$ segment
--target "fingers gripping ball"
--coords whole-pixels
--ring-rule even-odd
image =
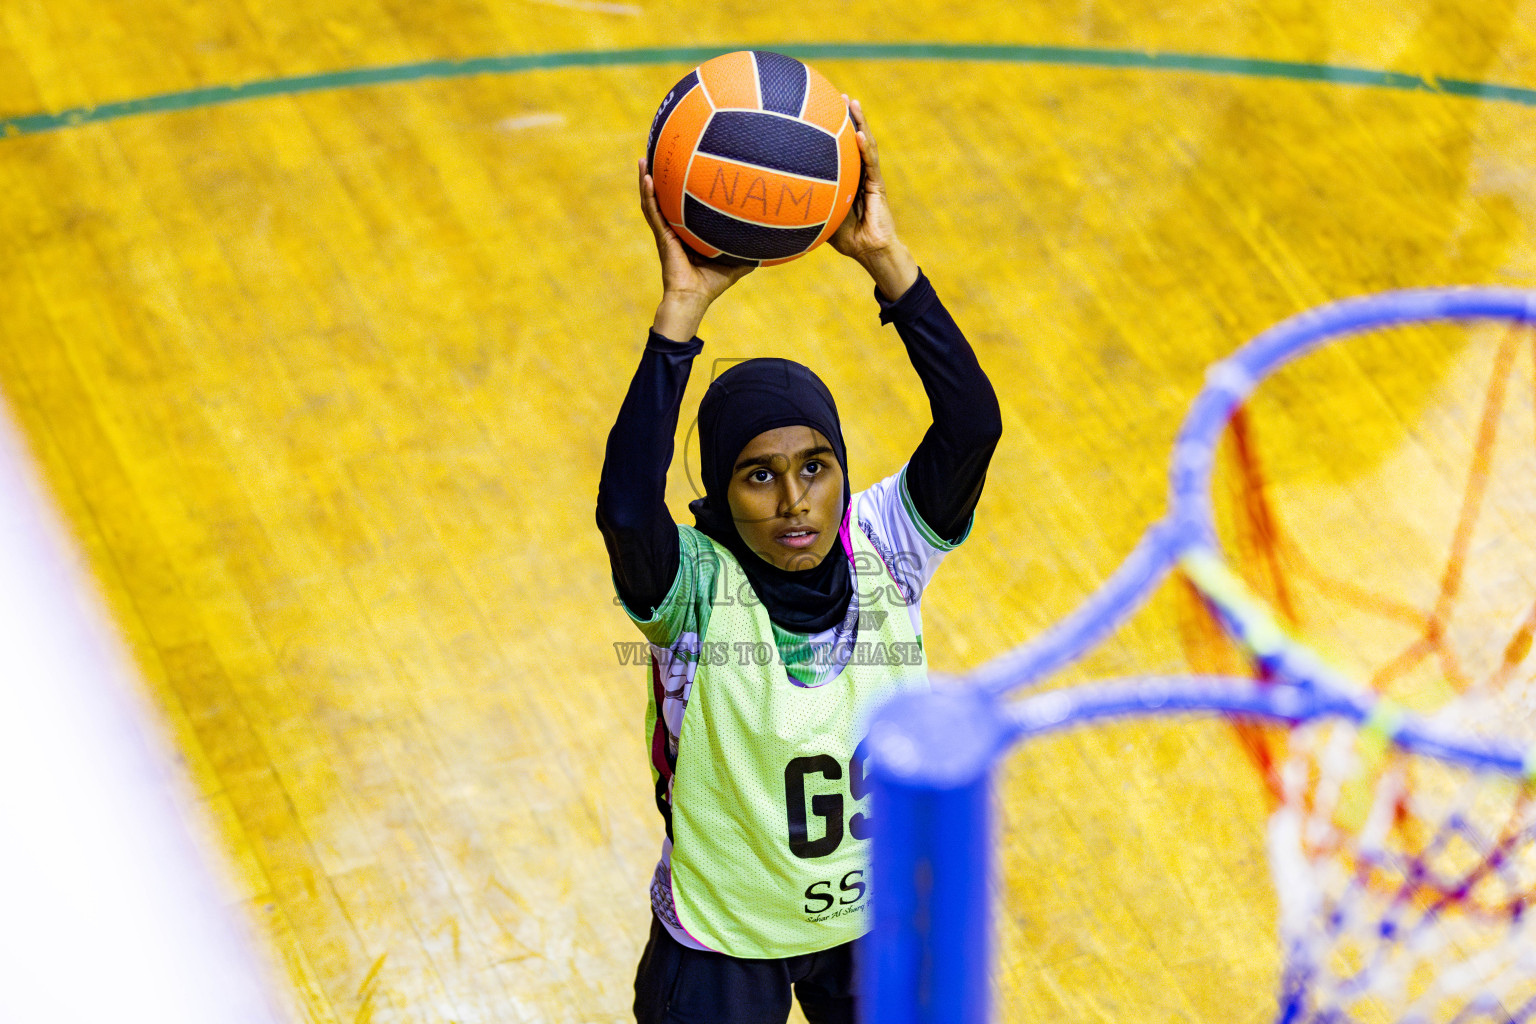
[[[647,158],[660,211],[681,240],[702,255],[758,265],[783,263],[800,257],[826,240],[844,220],[858,186],[861,166],[854,125],[841,95],[822,75],[794,58],[766,51],[739,51],[713,58],[691,71],[667,94],[655,116],[648,139]]]

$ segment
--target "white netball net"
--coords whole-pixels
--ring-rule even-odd
[[[1270,822],[1269,852],[1280,903],[1285,966],[1277,1020],[1288,1022],[1519,1022],[1536,1020],[1536,798],[1531,782],[1406,752],[1390,743],[1398,707],[1450,732],[1536,747],[1536,659],[1529,659],[1536,608],[1536,416],[1529,330],[1454,326],[1385,332],[1354,347],[1355,376],[1368,376],[1396,352],[1430,349],[1444,358],[1434,387],[1390,380],[1414,401],[1377,403],[1397,420],[1372,423],[1369,398],[1333,407],[1315,366],[1278,379],[1279,399],[1259,391],[1236,420],[1227,448],[1228,508],[1224,542],[1252,588],[1264,596],[1287,631],[1381,695],[1387,709],[1362,727],[1336,719],[1251,736],[1277,805]],[[1301,393],[1317,396],[1307,415],[1336,427],[1342,462],[1350,461],[1350,432],[1375,432],[1374,448],[1350,467],[1278,453],[1281,447],[1329,445],[1328,438],[1287,437],[1286,411]]]
[[[1287,952],[1280,1021],[1527,1021],[1536,1013],[1536,916],[1526,909],[1536,885],[1536,811],[1527,788],[1504,777],[1477,773],[1433,759],[1390,751],[1383,742],[1348,725],[1317,723],[1300,728],[1292,735],[1292,753],[1282,771],[1284,803],[1270,821],[1270,857],[1281,908],[1281,937]]]

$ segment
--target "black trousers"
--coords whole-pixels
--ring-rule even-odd
[[[650,936],[636,973],[634,1010],[637,1024],[785,1024],[791,1009],[791,990],[810,1024],[856,1024],[853,952],[853,942],[810,954],[770,960],[741,959],[719,953],[696,950],[680,945],[653,916]]]

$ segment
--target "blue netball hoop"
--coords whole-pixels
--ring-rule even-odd
[[[1078,609],[1044,632],[960,678],[937,679],[930,693],[905,695],[879,711],[869,732],[876,810],[872,864],[873,926],[864,946],[862,1015],[867,1024],[984,1024],[989,1018],[991,819],[989,804],[993,769],[1013,744],[1031,737],[1108,718],[1181,713],[1233,713],[1293,725],[1345,722],[1354,733],[1470,775],[1494,773],[1528,786],[1536,777],[1536,753],[1521,743],[1472,735],[1439,721],[1416,718],[1331,668],[1289,635],[1227,565],[1214,530],[1210,490],[1217,443],[1230,418],[1260,382],[1289,362],[1341,337],[1396,326],[1444,321],[1536,322],[1536,292],[1486,287],[1395,291],[1333,303],[1281,322],[1211,369],[1177,436],[1172,459],[1169,508],[1107,582]],[[1454,879],[1438,880],[1425,860],[1402,864],[1378,844],[1387,801],[1403,794],[1383,789],[1359,854],[1364,882],[1343,881],[1338,892],[1310,878],[1298,835],[1305,824],[1282,808],[1271,823],[1271,850],[1290,841],[1295,850],[1274,861],[1286,966],[1278,998],[1277,1021],[1353,1021],[1348,1002],[1366,989],[1395,985],[1385,966],[1407,945],[1429,948],[1446,906],[1467,896]],[[1227,634],[1246,650],[1264,678],[1173,676],[1113,680],[1006,701],[1093,650],[1176,571],[1197,590]],[[1527,930],[1518,899],[1512,901],[1486,956],[1498,981],[1475,979],[1460,990],[1472,968],[1403,996],[1400,1020],[1438,1020],[1441,1006],[1461,1007],[1450,1020],[1470,1019],[1513,993],[1533,992],[1492,1020],[1536,1021],[1536,925]],[[1330,976],[1321,950],[1344,928],[1358,928],[1378,949],[1356,975]],[[1513,872],[1516,856],[1536,848],[1536,821],[1531,816],[1493,838],[1483,875]],[[1433,884],[1444,901],[1391,898],[1378,905],[1368,890],[1396,884]],[[1442,829],[1463,827],[1454,814]]]

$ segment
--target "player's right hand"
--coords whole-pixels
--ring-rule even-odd
[[[668,297],[675,301],[701,304],[699,315],[723,292],[755,268],[750,265],[731,266],[708,260],[687,247],[667,223],[660,210],[646,160],[639,160],[639,187],[641,210],[654,235],[661,265],[665,302]]]

